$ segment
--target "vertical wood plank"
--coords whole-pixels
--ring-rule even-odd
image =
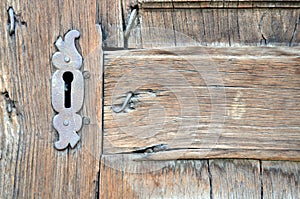
[[[0,151],[0,198],[93,198],[97,195],[98,183],[99,161],[101,150],[101,87],[102,83],[101,78],[101,35],[96,23],[96,2],[84,1],[76,2],[68,0],[48,1],[16,1],[4,0],[0,12],[0,115],[0,138],[1,142]],[[78,42],[79,50],[84,59],[83,70],[91,72],[91,77],[85,81],[85,99],[84,106],[80,114],[90,118],[90,124],[84,126],[80,132],[81,140],[74,150],[69,149],[62,151],[54,150],[54,143],[58,137],[52,126],[52,119],[54,112],[51,107],[50,94],[50,78],[55,69],[51,65],[51,56],[56,51],[54,43],[59,35],[63,36],[70,29],[80,30],[81,36]],[[9,20],[7,10],[10,6],[14,8],[16,22],[14,34],[8,35]],[[12,107],[11,111],[8,107]]]
[[[253,160],[232,160],[228,159],[228,160],[221,159],[219,160],[209,160],[209,168],[211,175],[212,194],[212,198],[251,198],[255,199],[260,198],[261,194],[260,172],[260,168],[259,161]]]
[[[110,1],[112,0],[105,0],[100,2],[99,5],[99,10],[100,12],[98,13],[101,24],[103,30],[103,34],[104,46],[112,47],[123,47],[124,42],[123,38],[123,34],[124,28],[123,29],[122,6],[122,1],[120,0]]]
[[[289,199],[295,199],[300,197],[300,184],[299,186],[300,178],[300,163],[298,162],[266,161],[262,161],[263,194],[263,198],[266,199],[276,198]]]
[[[140,156],[139,154],[129,154],[125,155],[104,155],[101,160],[100,194],[100,199],[113,198],[188,198],[210,198],[210,188],[207,161],[195,160],[169,161],[149,161],[141,162],[134,160]]]

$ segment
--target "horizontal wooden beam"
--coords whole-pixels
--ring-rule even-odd
[[[273,1],[269,0],[249,1],[242,1],[234,0],[226,1],[218,0],[214,1],[206,0],[199,1],[199,0],[186,1],[180,0],[176,0],[172,1],[168,0],[141,0],[139,1],[140,5],[140,8],[145,9],[227,9],[231,8],[238,9],[244,9],[267,8],[269,9],[274,8],[300,8],[300,2],[298,1]]]
[[[172,48],[143,50],[106,52],[104,56],[105,61],[104,100],[104,154],[143,152],[152,155],[161,152],[160,158],[164,159],[191,158],[241,158],[276,159],[300,159],[300,126],[299,122],[300,112],[300,89],[299,48],[269,47],[262,48],[256,47],[229,48],[193,47],[181,48]],[[128,92],[134,92],[125,110],[118,113],[112,112],[112,106],[119,108],[128,96]],[[182,156],[180,150],[184,150],[186,155]],[[166,154],[172,154],[171,158],[167,158]]]

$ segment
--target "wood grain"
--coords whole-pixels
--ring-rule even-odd
[[[237,149],[213,149],[209,148],[203,149],[189,149],[191,148],[183,149],[174,149],[170,149],[165,151],[160,151],[149,153],[145,153],[145,155],[141,157],[137,158],[137,161],[159,161],[179,159],[191,160],[196,160],[200,158],[211,159],[224,158],[224,157],[228,158],[237,159],[257,159],[262,156],[266,160],[276,160],[295,161],[299,161],[299,156],[295,155],[295,151],[289,150],[282,150],[278,151],[262,149],[262,150]]]
[[[113,51],[105,53],[104,110],[104,154],[130,152],[161,144],[169,145],[165,153],[175,154],[172,150],[189,149],[204,149],[203,153],[190,155],[194,158],[207,158],[215,156],[240,158],[283,159],[299,159],[299,119],[300,114],[298,86],[300,82],[298,48],[259,48],[255,47],[233,48],[220,48],[200,47],[124,51]],[[134,96],[125,112],[115,113],[111,110],[111,106],[120,106],[124,101],[128,91],[134,92]],[[274,152],[285,155],[280,156],[274,155]],[[176,160],[179,155],[172,157]]]
[[[241,46],[246,45],[257,46],[268,45],[299,46],[299,27],[300,5],[298,1],[238,1],[234,0],[226,1],[204,1],[194,0],[190,1],[172,0],[121,0],[117,1],[105,1],[101,4],[100,21],[105,32],[104,43],[106,47],[114,48],[119,47],[124,47],[124,37],[123,33],[128,21],[128,19],[133,8],[138,9],[138,16],[132,29],[128,44],[129,48],[150,48],[155,47],[188,46],[202,45],[213,46]]]
[[[214,46],[232,46],[251,45],[255,46],[260,45],[288,45],[290,46],[299,45],[299,40],[294,39],[298,31],[299,17],[299,4],[295,2],[278,4],[271,2],[263,2],[264,7],[260,1],[254,3],[250,2],[224,1],[213,1],[213,3],[206,1],[200,3],[195,1],[189,3],[177,1],[165,1],[161,4],[154,1],[155,7],[148,9],[152,6],[151,1],[146,2],[144,8],[142,2],[141,6],[140,17],[142,34],[143,48],[157,47],[203,45]],[[172,15],[172,20],[168,23],[169,27],[162,25],[163,21],[169,18]],[[159,37],[155,34],[157,31],[166,32]],[[287,5],[287,9],[280,8],[280,5]]]
[[[251,199],[261,198],[260,168],[259,161],[251,160],[209,160],[209,166],[211,174],[212,194],[212,198],[247,198]]]
[[[295,199],[300,197],[300,188],[299,184],[300,178],[300,162],[275,162],[263,161],[262,166],[263,198],[269,199],[272,198],[281,198],[286,199],[288,198]]]
[[[218,0],[214,1],[204,0],[198,1],[200,0],[188,0],[190,1],[182,0],[138,0],[139,4],[140,2],[140,7],[144,9],[175,9],[173,8],[180,9],[190,9],[195,8],[202,9],[207,8],[211,9],[222,8],[247,8],[251,9],[256,8],[297,8],[300,6],[299,1],[289,1],[281,0],[277,1],[271,0],[261,0],[249,2],[250,1],[244,1],[232,0],[222,1]]]
[[[100,193],[100,198],[104,199],[107,198],[210,198],[210,187],[207,161],[195,160],[188,161],[184,160],[172,161],[163,161],[165,162],[157,161],[137,162],[133,160],[141,155],[137,154],[124,154],[122,155],[103,155],[101,162]]]
[[[0,93],[0,137],[1,141],[0,150],[0,198],[93,198],[97,195],[99,166],[99,157],[101,153],[101,83],[101,47],[101,37],[100,30],[96,24],[96,2],[84,1],[76,2],[70,1],[26,1],[2,1],[0,11]],[[51,56],[56,51],[54,43],[59,35],[63,36],[69,29],[78,29],[81,34],[78,44],[79,50],[85,60],[83,70],[91,71],[91,77],[85,81],[85,99],[84,106],[80,114],[90,118],[90,125],[83,126],[80,132],[81,140],[74,150],[58,151],[54,149],[54,142],[58,139],[57,134],[52,126],[52,118],[55,114],[51,107],[50,94],[50,78],[55,69],[51,65]],[[9,23],[7,10],[10,6],[14,8],[16,21],[15,31],[11,36],[8,32]]]
[[[140,161],[145,154],[139,154],[134,154],[103,155],[101,161],[101,169],[100,198],[200,198],[298,198],[299,194],[299,162],[266,161],[229,159],[199,160],[154,161]]]

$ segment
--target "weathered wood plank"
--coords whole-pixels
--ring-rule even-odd
[[[104,155],[101,159],[100,194],[100,198],[104,199],[109,198],[210,198],[210,187],[207,161],[196,160],[186,161],[188,160],[176,161],[156,161],[136,162],[134,159],[142,155],[125,154],[127,155]]]
[[[171,151],[178,149],[199,149],[212,150],[211,153],[199,153],[198,158],[219,157],[222,153],[226,157],[245,158],[249,157],[267,159],[300,159],[299,150],[300,136],[299,132],[300,128],[298,120],[300,115],[299,92],[298,88],[300,81],[298,48],[259,48],[255,47],[241,48],[221,48],[194,47],[190,48],[178,48],[105,52],[105,65],[104,138],[104,153],[115,153],[130,152],[161,144],[168,145],[167,151],[174,155]],[[129,90],[135,93],[124,113],[115,113],[111,110],[112,105],[117,106],[123,103]],[[274,151],[284,154],[282,157],[273,155]],[[196,158],[195,153],[191,157]]]
[[[96,3],[88,1],[75,2],[71,1],[8,1],[1,2],[0,15],[0,88],[0,136],[1,143],[0,148],[0,198],[94,198],[98,188],[99,157],[101,152],[101,83],[101,45],[101,36],[100,31],[96,24]],[[69,29],[78,29],[81,34],[78,44],[81,53],[84,59],[84,70],[90,71],[91,77],[86,81],[84,106],[80,114],[90,118],[90,125],[84,126],[80,132],[81,140],[74,150],[58,151],[54,149],[54,143],[57,139],[57,135],[52,126],[52,119],[54,112],[51,107],[50,94],[50,78],[55,69],[51,65],[51,56],[56,51],[54,43],[59,35],[63,36]],[[10,35],[8,29],[10,24],[7,10],[10,6],[14,8],[16,21],[14,33]]]
[[[99,2],[99,14],[98,12],[100,23],[101,21],[101,26],[103,30],[103,34],[104,46],[106,46],[123,47],[124,43],[123,36],[123,31],[124,31],[122,15],[123,14],[122,5],[120,0],[114,1],[106,0],[101,2],[101,5]]]
[[[169,1],[169,3],[160,3],[153,9],[140,9],[140,12],[143,47],[146,48],[153,46],[152,41],[159,39],[162,47],[172,46],[175,41],[175,46],[205,45],[212,46],[217,46],[266,45],[299,45],[298,40],[294,40],[298,30],[300,11],[299,3],[294,9],[288,9],[276,8],[276,4],[270,2],[275,6],[271,9],[257,8],[250,2],[238,3],[236,2],[232,3],[225,1],[214,1],[213,5],[208,7],[202,7],[201,3],[197,3],[198,8],[193,6],[193,3],[180,3],[187,7],[176,6],[176,3]],[[161,20],[159,17],[163,13],[167,13],[163,15],[172,15],[172,19],[170,27],[165,27],[160,24],[165,18]],[[156,29],[166,33],[157,38],[153,35]],[[243,6],[239,7],[239,3],[251,7],[251,9],[245,9]],[[169,38],[170,34],[174,32],[173,39]],[[151,4],[149,2],[145,5]],[[251,6],[255,7],[253,10]],[[165,6],[168,5],[169,9]],[[173,42],[167,42],[171,40]],[[205,3],[210,4],[210,2]]]
[[[241,198],[254,199],[261,198],[261,193],[260,170],[260,165],[259,161],[253,160],[209,160],[209,167],[211,175],[212,198],[230,198],[235,199]]]
[[[299,46],[299,40],[298,31],[300,11],[300,1],[201,1],[197,0],[193,1],[147,0],[132,1],[128,0],[118,1],[104,1],[101,5],[99,17],[105,33],[104,38],[106,47],[124,47],[124,33],[131,13],[133,9],[137,9],[138,13],[132,29],[128,44],[129,48],[141,48],[202,45],[214,46],[271,45],[280,45]]]
[[[300,178],[300,162],[276,162],[262,161],[262,172],[263,194],[263,198],[270,199],[272,198],[295,199],[300,197],[300,188],[299,184]]]
[[[300,2],[296,0],[292,1],[281,0],[277,1],[271,0],[264,0],[248,1],[228,0],[224,1],[218,0],[213,1],[205,0],[188,0],[190,1],[182,0],[138,0],[139,4],[140,2],[140,7],[144,9],[175,9],[173,8],[180,9],[191,9],[195,8],[202,9],[231,8],[237,8],[241,9],[241,8],[245,9],[246,8],[250,9],[257,8],[289,8],[287,9],[294,8],[299,8],[300,6]]]

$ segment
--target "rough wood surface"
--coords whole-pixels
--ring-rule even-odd
[[[276,45],[298,45],[300,39],[295,37],[298,31],[299,15],[299,3],[295,9],[288,9],[276,8],[276,4],[272,9],[253,8],[255,9],[245,9],[236,2],[232,5],[230,1],[215,1],[211,7],[203,8],[193,8],[193,4],[181,3],[187,7],[184,8],[176,7],[176,3],[168,3],[171,9],[165,7],[153,9],[141,9],[140,13],[143,47],[160,46],[160,43],[165,46],[169,46],[203,45],[229,46],[278,44]],[[158,30],[166,33],[159,37],[154,33]],[[241,3],[255,7],[252,3]],[[214,9],[220,6],[224,7],[227,9]],[[165,12],[160,9],[169,9]],[[232,7],[226,8],[230,3]],[[173,43],[168,42],[172,38]]]
[[[194,0],[190,1],[172,0],[141,0],[137,1],[131,0],[107,1],[102,4],[99,16],[105,33],[104,42],[107,47],[124,47],[124,29],[126,29],[129,16],[133,9],[138,9],[138,14],[131,32],[128,43],[128,48],[139,48],[179,46],[203,45],[214,46],[271,45],[281,45],[298,46],[300,39],[299,28],[300,6],[299,1],[238,1],[234,0],[226,1],[204,1]]]
[[[133,160],[140,155],[132,155],[129,154],[125,155],[103,155],[101,162],[100,190],[100,198],[104,199],[117,198],[184,198],[188,199],[197,198],[210,198],[210,185],[207,161],[196,160],[192,161],[183,160],[173,161],[165,161],[163,162],[159,161],[137,162]]]
[[[299,183],[300,179],[300,162],[276,162],[262,161],[262,172],[263,194],[263,198],[266,199],[280,198],[285,199],[295,199],[300,197],[300,187]]]
[[[136,2],[131,0],[117,0],[113,1],[109,0],[103,0],[99,6],[99,20],[101,24],[103,31],[103,46],[105,47],[124,48],[124,45],[130,44],[129,48],[141,48],[141,31],[139,27],[140,22],[138,17],[134,19],[132,23],[134,24],[130,32],[129,41],[124,40],[124,34],[129,25],[129,20],[131,13],[134,9],[138,9]]]
[[[196,4],[186,4],[181,1],[173,1],[172,9],[168,2],[163,9],[151,8],[153,1],[146,6],[145,1],[111,1],[107,0],[98,2],[61,0],[55,1],[19,1],[3,0],[0,10],[0,198],[172,198],[214,198],[218,196],[239,197],[247,193],[245,182],[256,197],[260,191],[263,198],[299,198],[299,163],[291,162],[263,162],[263,178],[258,179],[257,161],[239,160],[175,160],[179,156],[184,159],[232,157],[299,160],[299,127],[296,119],[299,115],[299,91],[299,70],[296,66],[299,62],[299,49],[280,49],[271,52],[267,49],[259,49],[261,56],[257,58],[256,50],[245,53],[250,57],[239,58],[240,50],[226,52],[223,48],[224,57],[219,57],[217,51],[200,52],[206,56],[217,57],[215,61],[208,59],[219,67],[225,85],[229,85],[226,95],[228,99],[228,110],[225,114],[229,126],[242,125],[243,131],[239,131],[235,128],[229,129],[225,137],[201,135],[211,141],[221,143],[216,150],[198,148],[210,144],[195,138],[198,131],[190,136],[196,143],[196,149],[174,148],[177,142],[185,147],[187,134],[178,137],[168,146],[156,144],[166,144],[165,139],[174,138],[174,130],[157,139],[165,131],[160,132],[152,138],[142,129],[136,142],[136,123],[126,123],[134,134],[124,138],[123,143],[118,141],[119,132],[116,128],[106,132],[106,152],[132,152],[136,154],[103,155],[100,162],[101,148],[102,107],[101,90],[102,80],[101,62],[101,37],[105,40],[106,47],[124,47],[124,33],[132,10],[138,9],[138,16],[135,20],[128,43],[128,48],[140,48],[161,45],[222,45],[267,44],[299,45],[298,17],[299,13],[298,2],[292,3],[288,1],[290,9],[286,9],[286,4],[276,3],[273,9],[259,8],[243,10],[234,8],[236,2],[221,5],[220,2],[212,1],[215,8],[199,9]],[[90,118],[90,124],[84,126],[80,133],[82,140],[74,150],[56,151],[53,146],[58,137],[51,124],[54,113],[51,107],[50,96],[50,79],[54,69],[51,65],[51,56],[56,50],[53,44],[57,37],[65,33],[70,29],[78,29],[82,34],[77,44],[84,59],[84,70],[90,71],[91,77],[85,80],[85,103],[81,114]],[[154,115],[164,116],[160,106],[156,106],[153,99],[161,98],[159,102],[170,100],[164,115],[171,118],[179,113],[180,103],[174,94],[154,83],[149,86],[160,89],[158,94],[148,89],[148,85],[139,89],[135,97],[136,101],[130,103],[137,110],[127,110],[129,114],[136,113],[148,114],[155,125],[151,127],[155,135],[160,126],[162,117],[150,117]],[[179,67],[180,74],[177,78],[185,77],[192,87],[196,85],[194,94],[200,98],[201,112],[200,117],[205,126],[197,126],[198,130],[206,129],[210,114],[202,111],[211,109],[207,85],[193,70],[188,71]],[[183,60],[174,54],[154,50],[148,61],[158,68],[166,56],[174,56],[179,66]],[[111,122],[110,104],[123,102],[125,93],[120,92],[123,98],[106,101],[107,125]],[[9,6],[15,9],[15,31],[9,34],[10,23],[8,13]],[[127,73],[120,63],[121,68],[116,70],[116,76],[110,76],[109,85],[113,86],[117,82],[118,74]],[[190,23],[201,24],[201,19],[206,25],[214,24],[200,34],[195,29],[203,26],[191,26]],[[129,58],[131,67],[140,62],[130,55]],[[116,59],[109,67],[124,61],[126,56]],[[99,20],[105,34],[102,36],[96,24]],[[257,112],[261,115],[255,118],[255,125],[248,123]],[[156,30],[147,28],[146,24],[157,26]],[[266,59],[265,65],[260,65],[258,59]],[[255,2],[261,6],[274,4],[270,1],[264,4]],[[231,21],[226,25],[227,15],[237,23]],[[192,63],[184,61],[186,67],[190,69]],[[239,7],[250,5],[239,1]],[[218,6],[227,6],[226,9],[214,9]],[[236,68],[246,62],[242,59],[248,60],[249,64]],[[144,59],[146,55],[138,53],[140,59]],[[142,126],[151,120],[141,120]],[[226,185],[232,189],[217,189]],[[250,81],[252,89],[245,87]],[[250,133],[254,143],[248,141]],[[113,87],[106,87],[107,94]],[[261,142],[262,146],[255,146],[256,142]],[[109,59],[117,56],[111,53]],[[240,86],[242,80],[248,83]],[[232,144],[241,148],[232,148]],[[178,49],[177,54],[183,53]],[[148,111],[153,104],[152,111]]]
[[[227,157],[274,159],[300,159],[299,148],[300,135],[299,120],[299,91],[298,86],[300,82],[299,69],[299,48],[260,48],[256,47],[238,48],[220,48],[198,47],[178,48],[144,50],[122,51],[113,51],[105,53],[104,108],[104,154],[131,152],[138,150],[146,150],[151,146],[168,145],[159,151],[175,155],[174,160],[180,155],[172,151],[182,149],[202,149],[204,153],[199,153],[198,158],[218,157],[222,154]],[[128,91],[135,93],[124,112],[114,113],[110,107],[114,106],[121,106],[124,102]]]
[[[101,74],[101,49],[97,47],[101,44],[100,30],[96,24],[96,2],[84,1],[77,2],[71,1],[26,1],[6,1],[1,1],[0,16],[0,136],[1,143],[0,148],[0,198],[93,198],[97,195],[99,170],[99,159],[101,151]],[[51,107],[50,94],[50,78],[55,69],[51,65],[51,56],[56,51],[54,43],[59,35],[63,36],[69,29],[78,29],[81,34],[78,44],[80,52],[84,59],[84,70],[91,72],[91,77],[85,81],[85,99],[84,106],[80,114],[90,118],[90,124],[84,126],[80,132],[81,140],[74,150],[58,151],[54,149],[54,142],[58,139],[57,134],[52,126],[52,119],[54,112]],[[15,11],[15,31],[9,35],[10,22],[7,10],[11,6]]]
[[[245,198],[299,198],[300,188],[299,183],[299,162],[268,161],[248,160],[227,159],[201,160],[149,161],[140,161],[145,154],[141,153],[129,154],[103,155],[101,159],[101,170],[99,194],[100,198],[196,198],[230,198],[234,199]]]
[[[300,4],[300,2],[296,0],[292,1],[280,0],[275,1],[273,0],[263,0],[249,1],[227,0],[226,1],[218,0],[213,1],[207,0],[188,0],[190,1],[182,0],[138,0],[139,3],[141,8],[146,9],[172,9],[176,8],[187,9],[197,8],[201,9],[206,8],[212,9],[217,8],[250,8],[248,9],[259,8],[299,8]]]
[[[229,198],[236,199],[241,198],[254,199],[261,198],[261,193],[260,170],[260,165],[259,161],[251,160],[210,160],[209,165],[211,176],[212,198]]]
[[[278,160],[295,161],[299,161],[299,157],[295,151],[291,150],[282,150],[278,151],[261,149],[263,150],[236,149],[212,149],[210,148],[204,149],[174,149],[170,149],[166,151],[157,151],[154,153],[145,153],[145,155],[136,159],[139,161],[151,160],[160,161],[166,160],[183,159],[194,159],[205,158],[209,159],[222,158],[227,157],[225,158],[248,159],[257,159],[262,156],[266,160]]]

